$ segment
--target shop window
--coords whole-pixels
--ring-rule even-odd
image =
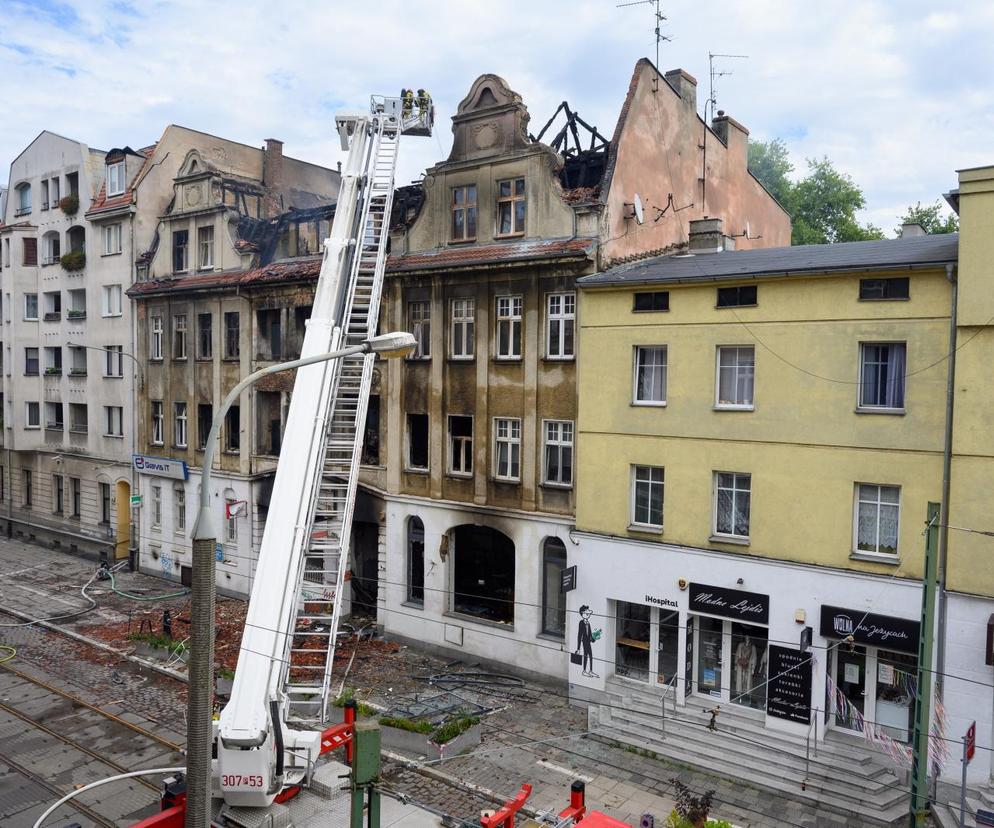
[[[617,675],[644,682],[649,681],[650,667],[650,653],[651,631],[650,620],[651,608],[644,605],[618,601],[616,613],[616,634],[615,671]]]
[[[866,696],[865,689],[866,680],[867,652],[865,647],[856,646],[851,649],[844,647],[835,648],[836,658],[835,692],[836,698],[832,700],[835,713],[835,724],[841,728],[862,732],[863,728]]]
[[[699,616],[696,620],[697,632],[697,640],[695,649],[698,654],[697,675],[697,692],[721,699],[723,660],[723,621],[716,619]]]
[[[913,655],[882,650],[877,650],[876,686],[876,707],[874,718],[878,728],[897,741],[907,743],[913,730],[914,710],[916,695],[917,669],[917,658]]]
[[[657,678],[659,684],[670,684],[678,672],[681,661],[679,647],[680,617],[678,611],[653,610],[658,613]]]
[[[563,590],[562,575],[567,563],[565,545],[559,538],[547,538],[543,545],[542,580],[542,609],[543,613],[542,633],[560,638],[565,637],[566,596]]]
[[[455,612],[497,623],[512,624],[514,620],[515,546],[510,538],[498,531],[485,526],[463,525],[452,530],[454,550],[453,595],[453,608]]]
[[[407,558],[407,602],[421,606],[424,604],[424,524],[418,516],[411,516],[408,521]]]
[[[731,622],[732,675],[731,701],[742,706],[765,710],[766,701],[767,645],[768,634],[766,628]]]

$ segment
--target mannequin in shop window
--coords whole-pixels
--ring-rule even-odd
[[[757,662],[757,650],[750,637],[744,637],[735,649],[734,660],[735,692],[740,694],[750,691],[752,677],[755,671]]]

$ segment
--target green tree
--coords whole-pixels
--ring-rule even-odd
[[[772,195],[786,207],[792,184],[788,176],[794,169],[789,157],[787,146],[782,139],[777,138],[769,142],[749,141],[748,150],[748,168]]]
[[[919,223],[928,234],[943,234],[957,232],[959,228],[957,216],[953,212],[943,217],[941,201],[937,200],[934,204],[923,206],[920,201],[913,206],[909,206],[900,220],[901,224],[912,223]],[[900,236],[902,227],[898,226],[895,230],[896,235]]]
[[[884,238],[882,230],[871,224],[861,225],[855,214],[865,206],[865,198],[862,191],[848,175],[837,170],[828,158],[807,160],[808,175],[795,182],[787,176],[794,169],[789,160],[786,144],[779,138],[769,142],[749,142],[749,166],[751,171],[778,200],[792,217],[792,244],[818,244],[878,239]]]

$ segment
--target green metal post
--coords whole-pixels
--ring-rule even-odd
[[[380,765],[380,727],[377,721],[357,721],[354,727],[354,746],[351,776],[352,795],[350,828],[363,828],[364,800],[368,790],[369,801],[368,812],[368,828],[380,828],[380,794],[378,789]]]
[[[917,696],[915,704],[915,721],[912,745],[913,749],[910,824],[911,828],[920,828],[924,825],[928,812],[927,779],[929,763],[930,707],[932,691],[933,642],[936,613],[937,585],[937,543],[939,528],[940,505],[931,501],[928,505],[923,583],[921,622],[917,676]]]

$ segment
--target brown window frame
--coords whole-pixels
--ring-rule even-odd
[[[478,197],[476,184],[468,184],[451,188],[450,213],[450,242],[455,243],[471,242],[476,240],[479,222]],[[456,214],[462,215],[462,235],[457,235],[456,226]],[[474,231],[471,235],[468,231],[469,225],[468,218],[472,213]],[[457,203],[457,193],[463,193],[463,203]],[[467,197],[472,190],[472,201]]]
[[[509,179],[497,181],[497,189],[495,233],[495,238],[505,238],[521,236],[525,236],[525,227],[527,220],[527,198],[525,180],[523,176]],[[505,204],[509,206],[512,229],[508,232],[500,232],[502,208]],[[520,228],[518,227],[516,206],[517,202],[523,202],[524,208]],[[509,184],[509,192],[506,196],[501,194],[501,185]],[[518,186],[520,182],[520,193]]]

